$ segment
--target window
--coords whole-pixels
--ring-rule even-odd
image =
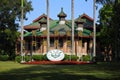
[[[54,38],[51,38],[50,41],[50,47],[54,47]]]
[[[59,47],[63,47],[63,38],[60,38],[59,41]]]

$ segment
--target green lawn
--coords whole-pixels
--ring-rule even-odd
[[[93,64],[83,65],[30,65],[20,64],[15,62],[11,62],[10,61],[6,62],[0,62],[0,80],[120,80],[120,62],[114,62],[113,64],[113,62]]]

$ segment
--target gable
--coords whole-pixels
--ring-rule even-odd
[[[43,18],[47,19],[47,15],[43,14],[37,18],[32,21],[34,22],[38,22]],[[52,20],[50,17],[49,20]]]

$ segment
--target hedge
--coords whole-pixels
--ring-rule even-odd
[[[8,61],[9,60],[9,56],[7,55],[0,55],[0,61]]]
[[[16,62],[20,63],[22,59],[22,56],[16,56],[15,59]],[[25,56],[25,60],[26,62],[30,61],[30,56]]]
[[[77,61],[77,60],[79,57],[75,55],[69,55],[65,54],[65,59],[64,57],[63,62],[65,60],[69,61],[69,60],[73,61]]]
[[[90,55],[83,55],[82,58],[83,61],[90,61],[91,60]]]
[[[32,58],[34,61],[48,61],[46,54],[44,55],[33,55]],[[65,61],[66,60],[67,61],[71,59],[71,61],[75,61],[79,58],[75,55],[66,55],[65,53],[65,58],[62,60]],[[22,58],[21,56],[16,56],[15,61],[20,63]],[[25,60],[26,62],[30,61],[31,57],[29,56],[25,56]]]

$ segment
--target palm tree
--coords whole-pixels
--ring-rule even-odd
[[[93,16],[94,20],[93,25],[93,52],[92,57],[96,57],[96,1],[101,3],[101,2],[105,0],[93,0]],[[86,0],[86,1],[87,1],[88,0]]]
[[[106,0],[93,0],[93,16],[94,20],[93,25],[93,56],[91,57],[96,57],[96,2],[99,3],[104,4],[110,1]]]
[[[74,0],[71,0],[71,6],[72,4],[71,8],[71,12],[73,13],[71,13],[72,23],[72,51],[71,56],[74,52]]]
[[[114,0],[107,1],[109,0],[93,0],[93,16],[94,20],[93,25],[93,56],[91,57],[96,57],[96,1],[98,3],[105,4]]]
[[[93,16],[94,20],[93,25],[93,57],[97,56],[96,55],[96,0],[94,0],[93,3]]]
[[[48,6],[46,6],[47,18],[47,53],[49,51],[50,45],[50,39],[49,26],[49,0],[46,0],[46,5]]]
[[[23,28],[24,24],[22,23],[24,23],[23,16],[24,13],[23,12],[24,7],[23,4],[24,0],[21,0],[21,57],[22,55],[21,63],[25,62],[24,61],[24,60],[23,47]]]

